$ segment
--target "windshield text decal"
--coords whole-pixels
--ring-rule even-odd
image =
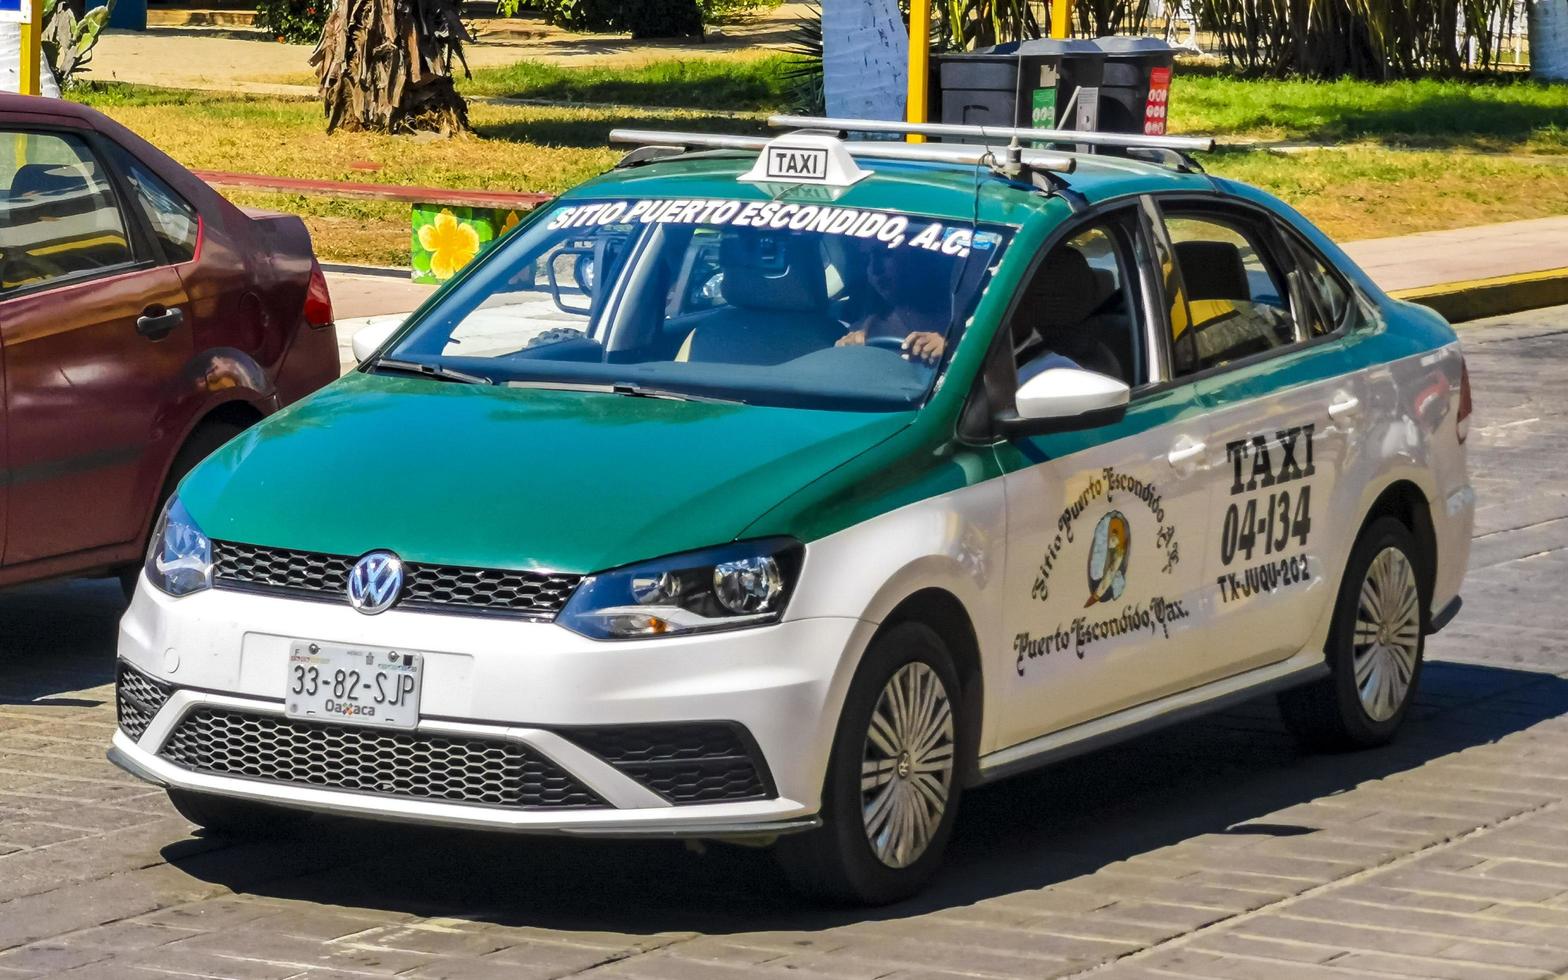
[[[856,208],[772,202],[747,202],[719,199],[673,199],[669,200],[613,201],[559,208],[546,226],[550,230],[621,224],[687,224],[789,230],[879,240],[890,248],[915,247],[965,258],[973,245],[989,249],[995,242],[993,233],[982,232],[978,244],[970,227],[947,227],[937,221]]]

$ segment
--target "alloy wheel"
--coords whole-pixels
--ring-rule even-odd
[[[1421,625],[1418,588],[1414,571],[1405,553],[1390,546],[1378,553],[1369,566],[1360,591],[1352,644],[1355,684],[1364,710],[1372,720],[1382,722],[1394,716],[1408,696],[1417,666]]]
[[[946,689],[936,671],[921,661],[906,663],[886,683],[872,713],[864,747],[861,783],[861,801],[865,832],[877,859],[890,868],[906,868],[921,857],[938,831],[947,808],[954,774],[955,748],[953,713]]]

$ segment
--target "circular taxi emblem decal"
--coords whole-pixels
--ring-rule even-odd
[[[1112,510],[1102,517],[1094,531],[1088,562],[1088,580],[1090,595],[1085,607],[1101,602],[1113,601],[1123,594],[1126,584],[1126,573],[1130,547],[1130,526],[1123,512]]]

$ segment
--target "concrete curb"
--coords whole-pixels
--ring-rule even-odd
[[[1398,299],[1423,305],[1435,310],[1453,323],[1457,323],[1551,306],[1568,304],[1568,267],[1536,272],[1509,275],[1394,291],[1389,294]]]

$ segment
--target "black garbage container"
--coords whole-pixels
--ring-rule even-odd
[[[1155,135],[1164,135],[1166,130],[1170,85],[1177,48],[1158,37],[1101,37],[1093,43],[1106,54],[1100,93],[1099,129],[1104,132]]]
[[[1095,129],[1105,54],[1091,41],[1062,39],[1043,39],[1009,43],[971,52],[934,56],[938,72],[940,108],[934,115],[943,123],[1048,128]],[[1070,103],[1074,106],[1071,119],[1065,118]],[[1077,103],[1072,102],[1075,91],[1079,93]]]

